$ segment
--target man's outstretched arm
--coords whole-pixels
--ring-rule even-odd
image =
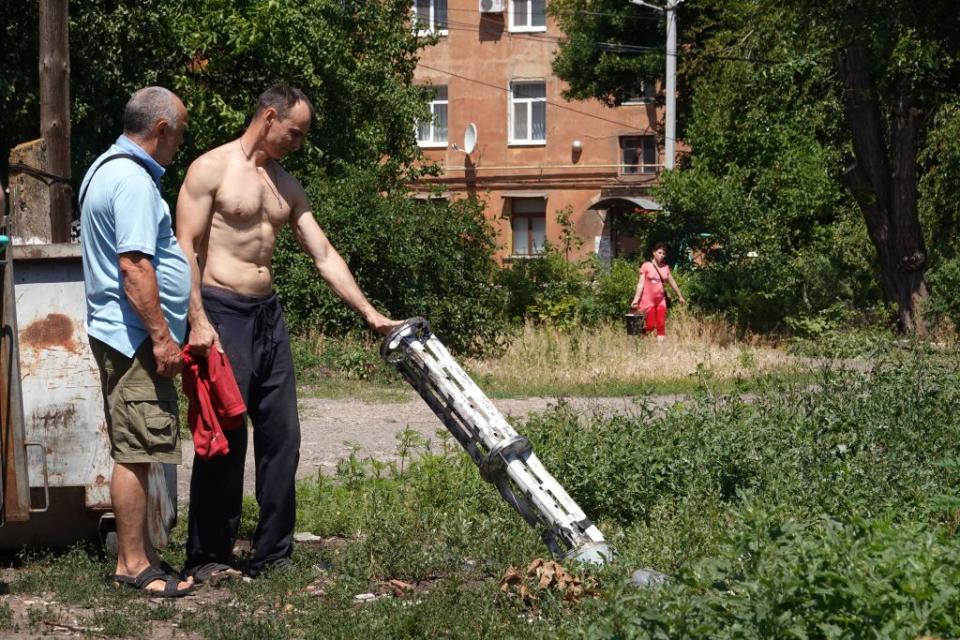
[[[378,312],[370,303],[360,289],[347,264],[331,244],[317,223],[307,204],[306,196],[301,189],[291,217],[291,225],[301,246],[312,258],[319,273],[337,295],[351,308],[363,317],[368,326],[381,334],[387,334],[393,327],[403,323],[391,319]]]

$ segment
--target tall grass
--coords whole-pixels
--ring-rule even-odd
[[[478,377],[485,390],[496,395],[633,395],[646,391],[687,391],[699,384],[701,375],[716,380],[728,380],[784,370],[795,365],[797,360],[777,349],[771,341],[750,335],[738,337],[734,328],[722,319],[698,317],[682,312],[672,313],[668,323],[666,340],[659,342],[651,336],[628,336],[622,324],[603,324],[595,327],[561,330],[542,325],[526,324],[503,354],[495,358],[467,360],[468,370]]]
[[[547,324],[527,323],[513,335],[507,347],[496,355],[462,360],[464,366],[487,393],[495,397],[557,396],[611,396],[691,392],[706,379],[729,388],[733,381],[792,371],[804,364],[800,357],[786,353],[772,339],[752,334],[742,335],[723,318],[696,316],[682,308],[671,312],[665,341],[659,342],[652,336],[628,336],[622,323],[563,329]],[[407,390],[398,375],[379,358],[379,338],[367,334],[330,338],[314,335],[300,336],[293,342],[299,380],[310,386],[312,395],[339,397],[349,394],[368,400],[387,399],[387,390]]]

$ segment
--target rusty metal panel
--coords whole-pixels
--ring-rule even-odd
[[[20,368],[26,440],[43,443],[46,454],[50,487],[85,487],[86,505],[91,508],[110,508],[109,480],[112,467],[98,369],[88,343],[84,325],[86,310],[79,245],[49,245],[46,250],[42,247],[32,247],[28,256],[20,246],[15,249],[15,294],[19,332]],[[28,451],[30,485],[35,488],[43,484],[43,461],[39,451]]]
[[[3,523],[27,521],[30,516],[30,494],[27,475],[25,438],[20,380],[17,340],[17,319],[14,300],[12,266],[8,247],[6,252],[0,255],[0,287],[2,287],[0,319],[0,445],[2,472]]]

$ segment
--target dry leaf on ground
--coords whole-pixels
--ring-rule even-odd
[[[593,594],[592,590],[586,588],[578,577],[570,573],[560,564],[554,561],[537,558],[528,564],[524,571],[512,566],[505,571],[500,581],[500,591],[506,593],[514,590],[525,603],[532,604],[537,598],[536,592],[552,589],[562,594],[565,600],[572,602],[577,601],[586,594]]]
[[[387,584],[393,591],[394,595],[398,597],[411,592],[415,589],[412,584],[396,579],[392,579],[387,582]]]

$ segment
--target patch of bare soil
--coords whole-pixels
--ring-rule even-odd
[[[59,637],[104,637],[116,635],[116,630],[104,629],[104,615],[111,615],[106,607],[92,608],[60,602],[54,593],[11,594],[8,585],[15,580],[19,568],[0,569],[0,606],[9,607],[9,618],[4,611],[0,640]],[[166,615],[161,616],[151,615],[150,611],[159,607],[173,607],[179,614],[209,611],[218,608],[234,606],[236,595],[224,586],[203,585],[193,593],[183,598],[164,598],[143,596],[132,602],[141,613],[139,626],[131,632],[154,640],[192,640],[200,638],[199,634],[182,630],[175,621],[176,616]],[[316,566],[318,577],[306,589],[311,595],[322,597],[331,582],[326,567]],[[300,547],[313,547],[340,548],[347,542],[341,538],[331,537],[298,543]],[[249,541],[239,540],[235,551],[239,553],[249,552]],[[249,581],[249,577],[235,579]],[[118,585],[116,589],[128,589]]]

